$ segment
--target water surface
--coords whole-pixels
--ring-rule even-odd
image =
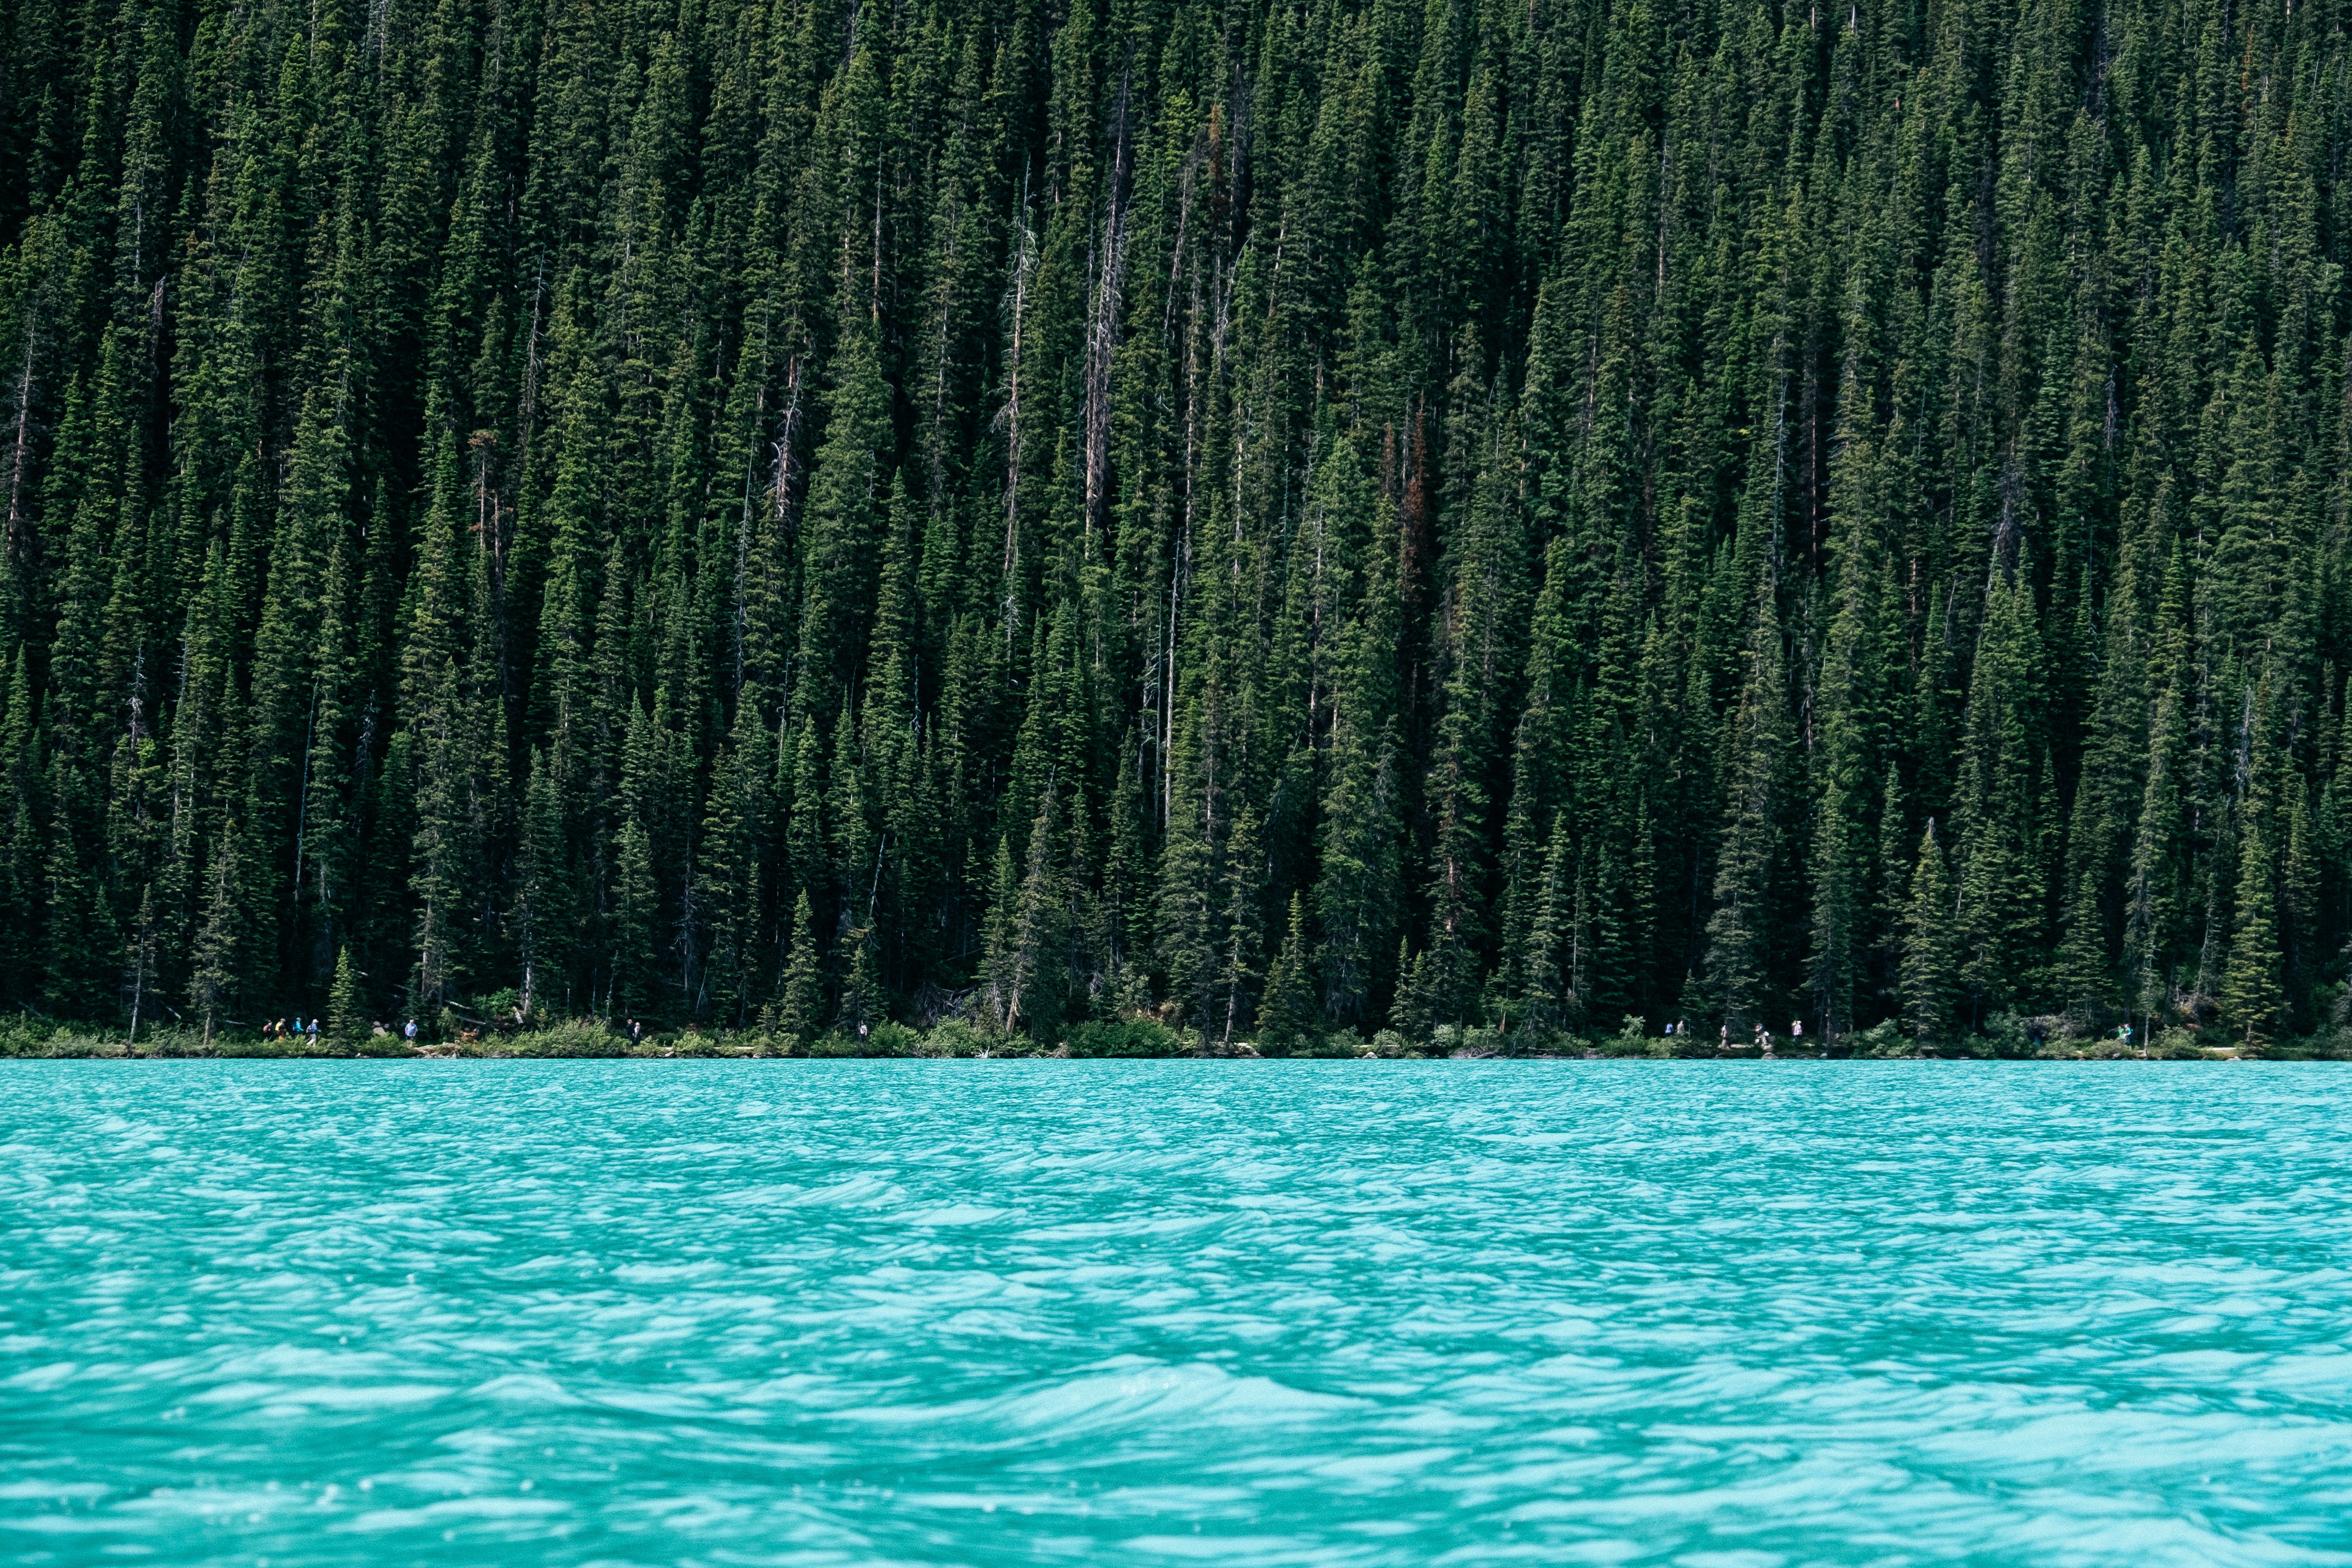
[[[0,1066],[0,1560],[31,1563],[1056,1564],[2121,1564],[2352,1563],[2352,1073],[2325,1066],[1630,1063],[211,1063]]]

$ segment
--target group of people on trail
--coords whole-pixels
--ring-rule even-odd
[[[317,1043],[321,1033],[321,1019],[315,1016],[306,1019],[296,1014],[289,1023],[285,1017],[264,1024],[261,1032],[265,1039],[300,1041],[313,1046]],[[404,1021],[400,1035],[405,1044],[413,1047],[417,1045],[420,1030],[416,1020],[412,1017]],[[633,1045],[643,1042],[645,1030],[641,1021],[631,1019],[627,1027],[628,1038]],[[390,1033],[381,1022],[373,1025],[373,1033],[379,1037],[386,1037]],[[474,1032],[469,1030],[465,1033],[470,1038]],[[519,1023],[522,1016],[518,1008]]]
[[[316,1016],[306,1019],[298,1014],[289,1022],[282,1017],[263,1025],[261,1034],[265,1039],[299,1041],[315,1046],[321,1033],[321,1019]],[[404,1039],[413,1047],[419,1034],[417,1023],[412,1018],[404,1023]],[[372,1023],[372,1033],[377,1037],[387,1037],[390,1032],[381,1021]]]
[[[1766,1055],[1773,1054],[1774,1037],[1759,1020],[1754,1026],[1753,1046]],[[1690,1032],[1686,1021],[1669,1022],[1664,1028],[1666,1037],[1687,1036]],[[1728,1021],[1719,1027],[1719,1050],[1730,1049]],[[1802,1019],[1793,1019],[1789,1032],[1791,1040],[1801,1040],[1803,1037]]]
[[[1754,1024],[1751,1045],[1762,1055],[1769,1057],[1774,1054],[1775,1040],[1773,1035],[1759,1021]],[[1801,1038],[1802,1034],[1801,1020],[1791,1020],[1791,1039]],[[1728,1049],[1728,1026],[1727,1022],[1721,1028],[1721,1047]]]

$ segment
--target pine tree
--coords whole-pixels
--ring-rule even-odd
[[[350,950],[347,946],[339,951],[328,1003],[328,1037],[340,1044],[352,1044],[366,1037],[368,1026],[357,977],[352,963]]]
[[[236,825],[228,823],[216,837],[208,873],[205,913],[194,944],[189,994],[192,1007],[205,1016],[204,1045],[209,1048],[216,1017],[232,996],[240,913],[236,903]]]
[[[521,962],[519,991],[525,1014],[538,1012],[543,993],[563,987],[572,933],[571,872],[553,770],[543,751],[535,748],[531,755],[522,813],[519,885],[514,911],[518,952]]]
[[[864,1039],[871,1024],[887,1018],[885,998],[876,955],[876,942],[871,927],[854,927],[841,936],[839,967],[842,976],[839,1022],[844,1030]]]
[[[989,973],[999,1026],[1009,1033],[1024,1033],[1043,1046],[1056,1044],[1068,1003],[1068,890],[1063,879],[1061,818],[1057,791],[1048,783],[1028,835],[1024,868],[1016,883],[1013,879],[1009,842],[1000,842],[999,909],[992,913]]]
[[[865,664],[868,607],[873,601],[886,497],[884,455],[889,443],[887,391],[869,332],[852,331],[840,347],[836,385],[828,408],[825,441],[812,469],[803,549],[797,712],[814,715],[835,710]]]
[[[607,961],[607,1010],[617,1015],[635,1016],[652,1008],[658,974],[656,927],[659,912],[659,890],[653,864],[651,839],[634,812],[625,821],[617,838],[610,955]]]
[[[1780,829],[1778,789],[1787,727],[1780,629],[1769,583],[1760,583],[1746,651],[1747,669],[1729,738],[1731,760],[1723,837],[1715,885],[1715,911],[1707,924],[1706,979],[1717,1009],[1735,1037],[1764,1018],[1771,995],[1770,932],[1768,924]]]
[[[1916,865],[1910,879],[1910,901],[1905,923],[1902,987],[1904,1016],[1913,1037],[1923,1045],[1933,1046],[1946,1039],[1954,1023],[1952,1009],[1957,976],[1956,939],[1957,919],[1943,853],[1931,818],[1920,840]]]
[[[1285,939],[1268,973],[1264,999],[1258,1013],[1258,1045],[1279,1054],[1290,1052],[1310,1040],[1317,1013],[1307,971],[1308,945],[1302,893],[1293,892]]]
[[[1212,1016],[1222,1044],[1230,1045],[1254,1018],[1264,944],[1262,898],[1265,879],[1262,828],[1255,809],[1244,805],[1235,819],[1224,850],[1224,875],[1221,890],[1222,929],[1213,955]]]
[[[2220,1000],[2223,1015],[2244,1052],[2257,1054],[2274,1038],[2283,1005],[2282,964],[2273,868],[2262,812],[2251,802],[2239,835],[2240,848],[2235,902],[2228,959]]]
[[[782,1030],[799,1040],[803,1047],[814,1040],[824,1023],[824,1004],[814,910],[805,889],[799,894],[793,911],[790,943],[785,959],[777,1017]]]

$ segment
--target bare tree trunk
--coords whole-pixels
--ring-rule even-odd
[[[1129,153],[1129,80],[1123,74],[1115,111],[1116,146],[1108,184],[1094,311],[1089,328],[1086,370],[1085,441],[1085,517],[1089,530],[1100,527],[1108,481],[1110,384],[1128,237],[1126,187]]]
[[[5,539],[5,564],[12,577],[18,574],[26,565],[26,544],[23,494],[30,460],[30,427],[29,406],[32,395],[36,334],[29,317],[26,328],[25,353],[16,391],[16,408],[12,442],[11,471]]]
[[[1023,436],[1020,402],[1026,321],[1027,286],[1036,264],[1034,236],[1027,221],[1026,195],[1024,190],[1023,217],[1017,237],[1011,296],[1012,331],[1008,354],[1008,400],[1002,417],[1006,432],[1006,468],[1004,491],[1005,530],[1003,563],[1004,628],[1008,655],[1012,651],[1018,616],[1017,583],[1019,510]]]

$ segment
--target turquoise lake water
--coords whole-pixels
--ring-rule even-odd
[[[2352,1562],[2352,1073],[2321,1065],[1445,1063],[65,1063],[0,1066],[0,1560],[17,1563],[1112,1564],[2198,1564]]]

